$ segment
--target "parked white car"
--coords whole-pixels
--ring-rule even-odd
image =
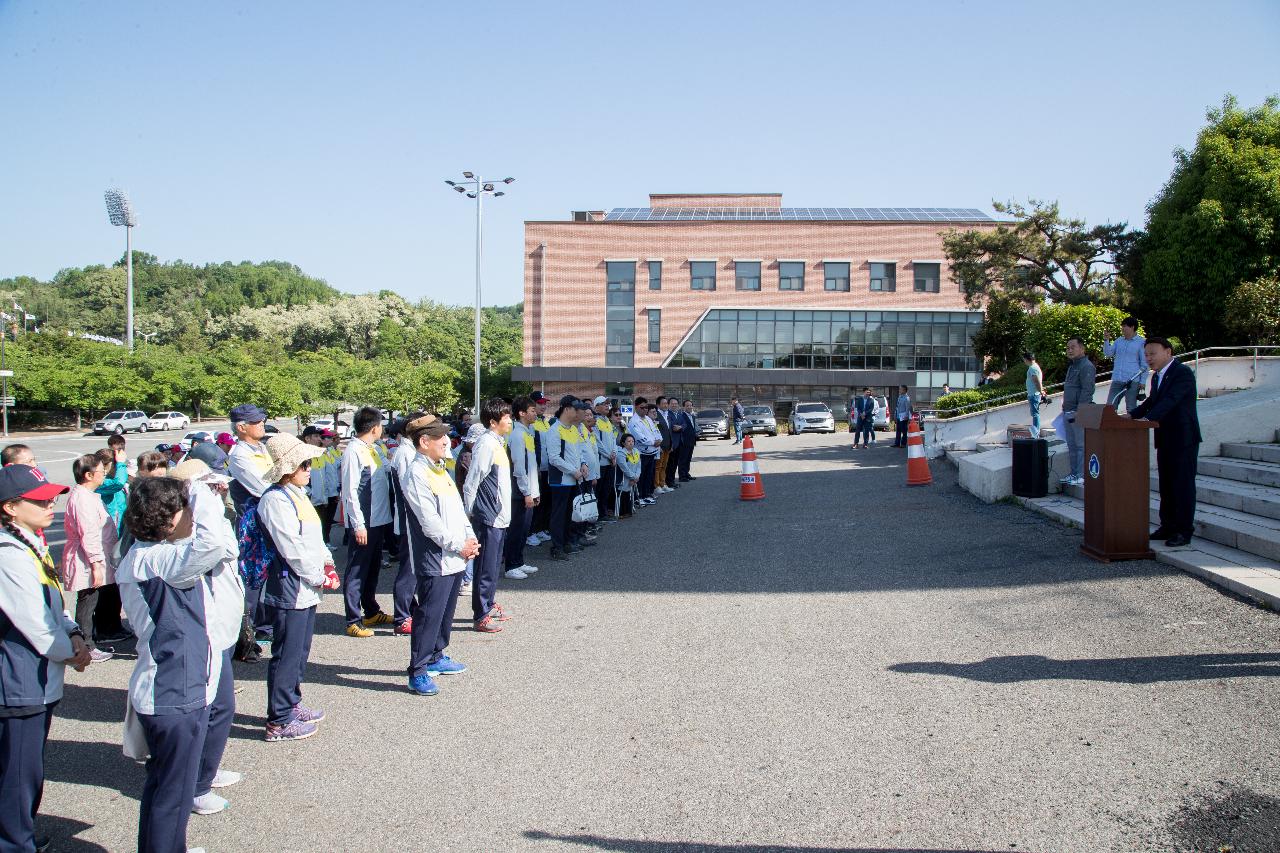
[[[827,405],[821,402],[805,402],[796,404],[790,417],[790,431],[793,436],[808,431],[831,433],[835,433],[835,423],[833,414]]]
[[[149,430],[187,429],[190,422],[188,417],[181,412],[173,411],[163,411],[152,414],[147,425]]]
[[[147,416],[145,412],[138,410],[119,410],[111,412],[102,419],[94,423],[93,430],[94,434],[112,433],[120,435],[130,431],[147,432],[149,428]]]

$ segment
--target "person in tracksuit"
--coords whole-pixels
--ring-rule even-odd
[[[641,459],[639,451],[635,449],[635,436],[629,433],[622,433],[622,443],[615,451],[615,463],[618,474],[617,496],[618,516],[622,518],[630,517],[634,512],[633,500],[636,496],[636,491],[641,475]]]
[[[68,491],[68,487],[47,482],[43,474],[31,466],[14,463],[0,469],[0,619],[0,792],[0,851],[31,851],[47,849],[50,840],[35,836],[35,819],[42,797],[44,781],[44,753],[55,707],[62,698],[64,671],[68,664],[82,672],[90,663],[90,650],[80,626],[64,612],[59,575],[40,533],[54,521],[53,499]]]
[[[409,691],[421,696],[434,696],[439,690],[433,680],[436,676],[466,672],[466,666],[453,660],[446,654],[464,569],[468,562],[481,553],[481,546],[473,531],[453,476],[445,463],[450,457],[449,425],[430,414],[409,421],[405,429],[407,440],[417,453],[401,478],[401,491],[407,507],[405,518],[412,564],[417,583],[413,613],[408,684]]]
[[[540,499],[540,491],[537,449],[538,443],[537,434],[531,426],[536,416],[536,406],[529,397],[518,397],[513,404],[513,428],[508,444],[512,476],[512,520],[506,535],[504,561],[506,569],[504,577],[512,579],[526,579],[529,575],[537,572],[537,568],[526,563],[524,549],[528,544],[527,535]]]
[[[393,604],[394,634],[410,635],[412,628],[412,614],[416,584],[411,557],[408,551],[408,530],[406,522],[407,509],[405,505],[401,485],[406,472],[417,452],[404,433],[407,423],[423,416],[426,412],[417,411],[397,421],[396,430],[399,440],[388,465],[389,486],[393,497],[393,532],[397,540],[397,572],[393,588]]]
[[[614,459],[618,441],[618,433],[611,419],[609,400],[603,396],[597,396],[593,401],[595,416],[594,429],[599,461],[599,477],[596,484],[596,493],[601,519],[606,520],[612,516],[615,500],[616,472]]]
[[[304,442],[320,449],[320,454],[311,461],[311,476],[307,491],[311,502],[321,520],[322,537],[327,547],[328,541],[327,536],[333,520],[333,506],[329,501],[327,468],[332,464],[326,437],[326,430],[313,426],[307,426],[300,437]]]
[[[263,440],[266,434],[267,413],[255,404],[243,404],[233,408],[229,416],[236,441],[227,454],[229,472],[233,479],[228,490],[238,519],[243,516],[248,507],[255,503],[269,485],[262,476],[270,467],[271,461]],[[269,640],[269,631],[261,604],[261,589],[246,588],[245,619],[258,639]],[[261,652],[256,643],[250,643],[243,650],[243,658],[249,662],[257,661]]]
[[[531,524],[531,532],[527,543],[531,548],[550,541],[550,492],[549,465],[546,452],[547,433],[551,427],[546,415],[546,410],[549,400],[540,392],[535,392],[531,397],[536,407],[537,414],[531,425],[536,445],[539,475],[539,493],[542,497],[535,509]],[[531,541],[536,537],[537,541]]]
[[[276,555],[265,579],[264,603],[273,626],[272,657],[267,668],[267,720],[264,739],[269,742],[300,740],[315,734],[325,712],[303,706],[301,688],[312,641],[316,611],[324,588],[337,578],[330,554],[322,539],[322,522],[304,492],[310,476],[310,462],[324,452],[287,434],[278,434],[267,442],[274,463],[267,475],[275,484],[267,489],[258,504],[258,517]]]
[[[551,559],[566,560],[568,554],[579,552],[582,548],[573,542],[571,536],[571,504],[587,474],[587,467],[581,456],[582,450],[577,425],[577,413],[573,405],[575,398],[567,397],[561,400],[552,426],[543,434],[546,438],[546,452],[549,468],[551,511],[549,520],[552,539]]]
[[[224,521],[223,504],[209,489],[192,487],[174,478],[141,478],[129,498],[125,519],[136,541],[115,573],[129,622],[137,634],[137,661],[130,679],[128,700],[133,714],[126,717],[126,740],[133,740],[130,729],[140,726],[149,756],[140,807],[137,846],[139,853],[183,853],[208,724],[210,707],[221,679],[222,656],[212,651],[207,617],[215,610],[210,573],[225,561],[237,559],[238,551],[230,547],[220,529]]]
[[[353,637],[365,638],[374,636],[371,627],[393,623],[392,617],[381,611],[375,597],[381,562],[383,538],[388,534],[392,520],[388,490],[390,481],[381,470],[382,458],[373,446],[382,434],[382,413],[374,407],[363,407],[353,415],[353,428],[357,435],[350,440],[342,458],[341,496],[348,538],[348,561],[345,580],[346,635]]]
[[[581,494],[590,494],[593,498],[600,479],[601,463],[594,413],[586,401],[580,401],[574,405],[579,417],[578,430],[581,442],[582,456],[587,466],[587,475],[582,484]],[[595,545],[598,534],[602,528],[598,522],[600,509],[597,505],[597,522],[577,522],[572,525],[576,543],[584,545]]]
[[[480,420],[486,431],[474,442],[471,461],[463,488],[463,501],[481,548],[474,570],[472,598],[473,621],[476,631],[494,634],[502,629],[498,623],[510,618],[495,600],[497,584],[503,568],[505,535],[511,519],[511,469],[506,447],[512,428],[511,406],[501,399],[493,398],[481,405]]]
[[[215,814],[228,808],[230,803],[212,790],[236,784],[242,779],[241,774],[220,767],[232,725],[236,706],[232,656],[241,628],[245,589],[236,558],[223,559],[210,573],[209,580],[213,608],[207,615],[208,632],[212,654],[222,657],[220,674],[214,697],[209,707],[209,719],[196,784],[192,812],[202,815]],[[217,489],[225,489],[227,478],[215,475],[204,461],[189,458],[168,471],[167,476],[190,483],[189,490],[208,489],[218,501],[223,502]],[[238,552],[238,537],[226,514],[226,505],[223,501],[224,512],[222,522],[217,528],[227,553]]]

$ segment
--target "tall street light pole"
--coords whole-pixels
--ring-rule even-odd
[[[483,196],[490,195],[497,197],[504,195],[503,191],[495,190],[494,183],[487,183],[478,175],[469,171],[463,171],[464,180],[458,182],[448,180],[444,181],[457,192],[476,200],[476,282],[474,328],[474,384],[473,415],[478,418],[480,408],[481,336],[482,282],[482,216]],[[514,183],[514,178],[508,176],[500,182],[507,185]]]
[[[106,191],[104,195],[110,223],[114,226],[124,226],[126,230],[126,264],[127,282],[126,305],[126,341],[130,354],[134,349],[134,314],[133,273],[131,243],[131,230],[138,223],[127,194],[123,190],[114,188]]]

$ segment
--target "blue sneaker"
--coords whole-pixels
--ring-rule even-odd
[[[411,693],[422,696],[435,696],[438,692],[438,688],[430,675],[423,675],[419,676],[410,676],[408,683],[408,688]]]
[[[464,664],[453,660],[448,655],[443,655],[440,659],[428,666],[427,675],[434,678],[444,674],[460,674],[469,670]]]

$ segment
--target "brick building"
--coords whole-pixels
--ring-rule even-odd
[[[726,403],[731,397],[771,402],[817,399],[842,405],[855,390],[869,385],[890,396],[904,383],[917,401],[933,400],[946,382],[954,389],[973,387],[981,377],[969,338],[981,325],[981,312],[968,309],[942,255],[942,235],[948,230],[994,227],[996,222],[980,210],[941,208],[783,208],[780,194],[650,195],[650,207],[574,212],[570,220],[525,222],[524,363],[513,374],[555,398],[567,392],[589,397],[600,393],[626,400],[634,395],[678,394],[700,406]]]

